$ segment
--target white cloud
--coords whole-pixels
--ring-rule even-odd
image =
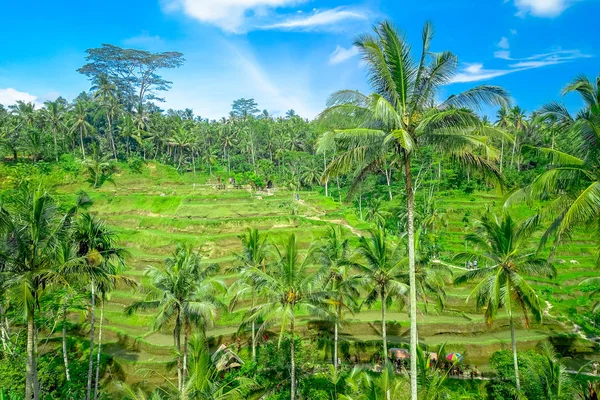
[[[311,30],[317,28],[325,27],[329,29],[336,26],[335,24],[345,20],[364,20],[368,17],[363,13],[353,10],[349,10],[339,7],[338,8],[321,11],[314,11],[312,15],[305,16],[305,15],[290,17],[281,22],[263,26],[262,29],[290,29]]]
[[[462,70],[453,78],[452,83],[459,83],[481,81],[521,71],[570,62],[582,58],[588,58],[593,56],[585,54],[578,50],[557,50],[549,53],[539,54],[524,58],[518,59],[511,58],[509,52],[507,50],[494,52],[496,58],[513,61],[513,63],[501,69],[485,69],[482,63],[465,64]]]
[[[214,25],[226,31],[234,33],[244,32],[248,14],[263,14],[269,9],[286,6],[293,6],[303,0],[163,0],[164,7],[168,11],[182,11],[187,15],[202,22]]]
[[[508,39],[506,37],[502,37],[498,44],[497,45],[499,48],[507,50],[510,47]]]
[[[517,30],[515,29],[510,29],[510,33],[513,35],[516,35],[517,34]]]
[[[34,103],[38,108],[41,104],[37,101],[38,97],[29,93],[25,92],[21,92],[13,88],[6,88],[4,89],[0,89],[0,104],[7,106],[15,104],[18,101],[23,101],[27,103]]]
[[[340,63],[349,59],[355,56],[359,53],[357,48],[353,46],[347,49],[343,47],[338,45],[331,55],[330,54],[329,63],[331,65]]]
[[[551,18],[559,16],[565,10],[570,6],[573,1],[571,0],[514,0],[515,5],[518,9],[517,15],[523,17],[528,14],[530,14],[534,16]]]
[[[143,31],[140,35],[128,38],[122,41],[125,46],[136,47],[150,50],[154,50],[158,48],[163,47],[164,41],[160,36],[156,35],[152,35],[147,31]]]
[[[510,60],[510,52],[506,50],[501,50],[494,52],[494,57],[499,59],[503,59]]]
[[[338,23],[342,21],[367,18],[364,13],[342,7],[322,10],[313,9],[311,13],[305,13],[300,10],[290,11],[279,15],[274,11],[279,8],[290,8],[311,0],[161,0],[165,11],[179,11],[200,22],[216,26],[229,33],[242,33],[253,30],[281,29],[286,30],[314,30],[318,29],[337,30],[341,27]]]

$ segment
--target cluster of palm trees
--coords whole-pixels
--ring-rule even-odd
[[[82,93],[71,103],[62,98],[45,102],[43,108],[37,110],[34,104],[20,101],[6,109],[0,104],[0,154],[7,153],[16,161],[20,154],[36,162],[42,160],[58,161],[63,154],[78,154],[82,160],[102,159],[104,163],[137,158],[146,160],[152,159],[171,164],[181,171],[196,171],[199,166],[212,175],[214,169],[225,175],[246,171],[263,176],[265,180],[286,177],[299,185],[311,186],[319,184],[319,178],[323,171],[322,165],[314,160],[316,128],[291,110],[284,116],[274,118],[267,112],[231,113],[228,118],[210,121],[194,114],[190,109],[180,111],[168,110],[165,114],[153,104],[140,105],[134,110],[127,110],[121,101],[122,96],[107,77],[101,75],[94,83],[89,93]]]
[[[99,377],[104,301],[108,293],[119,283],[135,285],[133,281],[122,277],[123,261],[128,253],[117,245],[114,233],[98,220],[85,211],[90,199],[84,194],[80,195],[76,204],[71,206],[61,203],[41,186],[24,183],[16,191],[12,200],[4,204],[0,211],[0,286],[2,313],[2,343],[5,354],[11,354],[16,345],[15,338],[8,325],[7,314],[21,311],[27,328],[25,397],[29,399],[40,399],[40,389],[37,364],[40,328],[38,324],[42,303],[50,298],[56,300],[53,304],[52,318],[62,325],[62,348],[66,381],[70,382],[67,332],[69,313],[81,306],[89,310],[90,331],[89,366],[85,399],[97,399],[99,394]],[[101,302],[101,312],[97,351],[94,344],[97,299]],[[82,305],[83,298],[89,301]]]

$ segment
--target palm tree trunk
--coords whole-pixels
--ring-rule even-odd
[[[500,163],[499,169],[500,173],[501,174],[502,174],[503,168],[503,164],[504,146],[504,141],[502,138],[501,146]]]
[[[359,195],[359,211],[360,219],[363,220],[362,203],[362,190],[361,193]]]
[[[518,365],[517,346],[515,337],[514,322],[513,316],[512,314],[512,310],[510,310],[510,304],[509,306],[509,314],[511,334],[511,340],[513,356],[513,360],[515,373],[515,379],[517,391],[520,392],[521,390],[520,380],[519,373]]]
[[[56,162],[58,162],[58,157],[57,132],[56,127],[54,127],[53,134],[54,149],[55,157]]]
[[[89,355],[88,378],[87,384],[86,399],[89,400],[91,399],[91,391],[93,375],[93,359],[94,347],[95,325],[95,287],[94,280],[92,280],[91,285],[91,301],[90,338]]]
[[[8,328],[5,323],[6,319],[5,318],[5,312],[4,308],[2,304],[0,304],[0,338],[2,342],[2,347],[4,352],[8,352],[9,350],[8,343],[9,339]]]
[[[80,142],[82,154],[82,158],[85,159],[85,153],[83,141],[83,127],[80,127]]]
[[[341,312],[339,305],[336,311],[336,320],[334,326],[334,369],[337,373],[338,365],[338,356],[339,334],[339,324]]]
[[[340,188],[339,177],[336,177],[337,186],[339,199],[339,202],[342,203],[341,191]]]
[[[382,329],[383,351],[383,361],[387,360],[388,355],[387,344],[387,338],[386,311],[386,304],[387,296],[383,290],[381,295],[382,307]]]
[[[69,363],[68,359],[67,344],[67,308],[66,303],[63,307],[63,311],[62,332],[62,342],[63,360],[65,368],[65,373],[67,382],[71,381],[70,380]]]
[[[410,298],[410,363],[411,395],[411,400],[417,400],[418,393],[417,382],[417,346],[418,342],[417,319],[416,280],[414,226],[414,196],[412,184],[411,163],[410,154],[405,154],[405,163],[404,167],[405,171],[406,187],[407,200],[408,246],[409,272]]]
[[[109,139],[113,153],[114,159],[117,160],[117,155],[116,148],[113,136],[112,125],[110,115],[108,111],[107,110],[107,115],[108,133]]]
[[[390,168],[389,172],[387,168],[385,169],[386,183],[387,183],[389,198],[391,202],[393,199],[393,197],[391,189],[391,174],[392,172]]]
[[[185,400],[188,398],[185,392],[185,388],[187,376],[187,363],[188,343],[189,325],[189,321],[186,316],[184,326],[184,336],[183,355],[182,378],[182,399]]]
[[[255,320],[252,320],[251,331],[252,339],[251,337],[252,353],[252,358],[253,362],[256,362],[256,339],[255,324]],[[255,304],[255,294],[253,289],[252,294],[252,310],[254,310]]]
[[[32,399],[37,400],[39,399],[39,383],[37,382],[36,365],[35,339],[35,323],[33,310],[29,310],[27,317],[27,347],[26,382],[26,393],[25,398],[28,400]]]
[[[292,308],[291,325],[291,341],[290,345],[291,365],[291,400],[295,400],[296,383],[295,380],[295,354],[294,331],[295,329],[294,312]]]
[[[325,183],[325,194],[327,198],[328,196],[328,178],[326,178]],[[324,168],[324,172],[327,168],[327,164],[326,160],[325,151],[323,154]]]
[[[177,363],[178,385],[178,390],[181,392],[183,389],[182,373],[181,356],[181,321],[179,312],[178,310],[177,317],[175,327],[175,343],[177,354]]]
[[[94,400],[98,400],[99,391],[98,393],[99,379],[100,370],[101,362],[101,355],[102,333],[103,324],[104,304],[104,299],[101,299],[101,308],[100,317],[99,330],[98,345],[97,360],[95,380],[94,393]]]

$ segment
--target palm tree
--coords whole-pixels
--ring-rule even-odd
[[[98,268],[103,272],[102,278],[91,276],[88,282],[90,286],[90,348],[86,399],[90,400],[93,380],[93,358],[95,347],[95,313],[97,292],[103,295],[107,288],[117,281],[123,281],[131,285],[135,284],[134,282],[118,276],[114,272],[113,262],[124,266],[124,259],[130,255],[126,250],[118,246],[118,238],[114,231],[108,228],[104,222],[87,213],[80,215],[76,223],[74,236],[78,247],[78,254],[85,259],[88,265]],[[100,357],[101,349],[103,315],[101,314],[98,349],[98,357]],[[104,302],[102,298],[101,307],[101,313],[103,314]],[[97,383],[94,396],[97,397]]]
[[[242,253],[236,257],[241,263],[242,276],[244,279],[237,280],[229,289],[233,294],[230,304],[230,308],[234,307],[238,300],[248,294],[251,298],[251,306],[250,311],[254,310],[258,293],[256,285],[252,280],[252,273],[253,269],[259,269],[266,273],[266,258],[268,247],[265,235],[262,235],[256,228],[248,228],[247,233],[239,237],[242,243]],[[251,321],[251,332],[252,360],[256,362],[256,322],[253,318]]]
[[[556,271],[552,264],[546,259],[537,257],[535,252],[527,248],[527,242],[531,236],[533,229],[527,222],[518,224],[506,212],[501,218],[486,213],[478,223],[475,232],[467,235],[465,239],[479,249],[480,253],[473,253],[465,252],[457,255],[455,259],[461,261],[482,258],[488,261],[492,266],[481,266],[477,269],[469,271],[455,279],[455,285],[475,280],[479,281],[466,301],[475,295],[477,308],[484,308],[485,321],[489,326],[503,307],[509,316],[515,374],[516,388],[520,392],[520,381],[518,367],[514,322],[516,310],[520,309],[523,314],[525,327],[529,327],[530,314],[539,322],[542,318],[542,303],[535,291],[526,280],[525,276],[538,276],[555,277]]]
[[[217,310],[221,305],[216,298],[217,294],[225,291],[225,285],[214,277],[219,270],[217,265],[201,263],[202,257],[190,244],[179,244],[171,257],[167,258],[163,268],[148,267],[145,274],[151,279],[151,286],[147,288],[148,292],[145,300],[133,303],[125,309],[125,313],[130,315],[139,310],[154,309],[158,310],[153,329],[158,330],[173,321],[175,322],[173,334],[175,350],[177,355],[178,390],[184,394],[187,375],[188,342],[193,322],[199,327],[203,335],[207,327],[214,322]],[[181,332],[183,328],[184,338],[183,350],[181,344]]]
[[[290,342],[291,374],[290,378],[291,386],[291,400],[296,399],[296,380],[295,349],[294,338],[297,312],[301,312],[321,316],[326,316],[322,306],[325,294],[320,289],[319,284],[323,276],[324,270],[313,271],[309,269],[308,259],[301,260],[298,251],[298,247],[295,235],[291,234],[281,247],[275,246],[277,258],[275,265],[266,272],[257,268],[252,268],[249,272],[264,298],[264,303],[255,307],[255,311],[248,319],[253,320],[263,320],[260,330],[264,330],[267,325],[274,323],[280,324],[279,344],[280,346],[287,328],[291,338]]]
[[[382,320],[383,358],[385,361],[388,357],[387,344],[387,328],[386,314],[387,308],[400,297],[405,295],[408,290],[402,278],[402,249],[399,243],[395,246],[391,245],[386,228],[379,223],[377,228],[370,231],[370,238],[361,237],[357,251],[363,259],[357,263],[361,277],[370,288],[365,301],[366,305],[370,305],[379,300],[381,302]]]
[[[570,147],[565,152],[547,148],[537,149],[543,154],[548,155],[551,161],[550,168],[535,178],[531,184],[515,192],[508,198],[506,205],[527,201],[546,200],[550,197],[552,201],[539,212],[538,219],[553,218],[539,245],[543,247],[551,236],[555,236],[555,247],[569,238],[575,227],[597,227],[600,220],[600,87],[597,80],[593,81],[584,76],[579,76],[563,89],[563,95],[575,92],[580,95],[585,105],[573,118],[565,106],[558,103],[551,103],[542,108],[540,115],[555,120],[558,127],[564,130],[569,138]],[[600,267],[600,251],[597,263]]]
[[[55,160],[58,161],[58,137],[59,131],[65,127],[65,121],[64,123],[66,109],[67,109],[64,101],[60,98],[54,101],[45,101],[44,118],[52,128],[54,146]]]
[[[80,143],[82,155],[82,158],[85,159],[85,152],[83,139],[89,135],[89,133],[93,131],[93,126],[87,121],[88,105],[82,100],[80,100],[75,103],[74,114],[74,119],[73,123],[71,127],[71,132],[79,131]]]
[[[324,287],[329,297],[327,301],[333,310],[334,340],[334,367],[337,371],[338,365],[338,352],[339,328],[343,321],[345,311],[354,312],[358,305],[356,300],[360,298],[359,289],[361,285],[361,280],[359,276],[353,273],[355,267],[351,260],[351,250],[349,239],[345,237],[341,227],[330,225],[326,235],[320,242],[314,252],[314,255],[320,264],[327,269],[329,275],[325,277],[325,282]]]
[[[412,60],[410,46],[389,21],[375,26],[373,35],[359,36],[355,43],[367,66],[370,82],[376,92],[369,96],[353,91],[336,92],[329,100],[329,108],[321,114],[320,119],[330,121],[330,127],[338,119],[354,121],[338,133],[338,139],[346,148],[329,166],[324,176],[337,175],[351,169],[369,170],[374,162],[380,161],[381,143],[387,145],[392,152],[403,172],[406,192],[411,311],[410,343],[411,357],[411,398],[417,399],[417,348],[418,338],[416,314],[415,252],[414,245],[414,195],[411,159],[420,146],[430,144],[434,151],[441,152],[470,169],[483,173],[488,177],[499,181],[499,173],[492,162],[496,155],[495,151],[488,146],[487,140],[481,133],[480,122],[474,113],[464,107],[478,108],[484,104],[503,105],[507,103],[507,93],[499,87],[480,86],[452,96],[442,103],[434,105],[441,87],[450,82],[457,69],[457,57],[450,52],[430,53],[430,46],[433,36],[433,26],[428,23],[424,26],[421,58],[417,60]]]
[[[503,107],[496,113],[497,119],[495,125],[499,128],[505,130],[509,130],[514,127],[512,117],[511,119],[510,111],[507,107]],[[504,159],[504,137],[501,140],[501,145],[499,165],[499,169],[502,174]]]
[[[0,271],[5,276],[2,289],[6,289],[9,297],[15,300],[15,304],[22,304],[27,324],[27,340],[26,351],[27,357],[25,390],[27,399],[39,399],[40,390],[37,372],[37,331],[35,315],[39,307],[40,297],[51,284],[63,281],[64,267],[71,267],[59,265],[57,251],[63,241],[68,241],[69,225],[74,210],[69,210],[66,214],[62,213],[54,198],[41,188],[22,183],[14,200],[8,209],[0,208],[0,233],[7,244],[2,255],[3,262]]]
[[[110,145],[115,159],[117,158],[116,148],[113,136],[112,119],[118,106],[116,101],[118,90],[117,86],[111,82],[108,76],[103,74],[97,77],[91,89],[94,93],[94,99],[100,102],[105,109],[107,125],[107,131]]]

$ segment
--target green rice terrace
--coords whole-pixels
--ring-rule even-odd
[[[310,247],[324,236],[329,224],[340,225],[349,237],[366,236],[373,225],[359,219],[354,210],[316,192],[301,191],[297,201],[294,192],[279,188],[257,192],[246,185],[235,190],[232,184],[220,189],[215,178],[211,184],[206,176],[180,175],[169,167],[151,163],[144,175],[127,173],[116,175],[114,185],[107,184],[100,190],[89,191],[86,184],[59,185],[57,192],[67,195],[87,189],[94,202],[90,211],[108,223],[118,235],[120,244],[131,252],[125,275],[145,285],[144,271],[149,265],[160,266],[180,241],[190,243],[204,255],[204,262],[219,264],[219,277],[229,286],[239,278],[239,273],[227,271],[239,264],[235,256],[242,251],[239,237],[250,226],[269,235],[269,240],[278,244],[292,232],[297,236],[300,253],[305,255]],[[582,278],[597,276],[595,265],[596,242],[583,234],[577,234],[569,245],[561,246],[555,255],[558,274],[556,279],[532,279],[533,285],[546,303],[542,324],[534,323],[528,330],[518,321],[516,335],[520,350],[532,349],[546,339],[574,358],[569,361],[570,369],[577,369],[591,359],[599,359],[597,345],[572,323],[569,317],[590,306],[590,301],[578,285]],[[465,302],[474,285],[455,287],[449,284],[445,309],[439,312],[430,304],[426,314],[421,302],[418,318],[420,343],[433,349],[445,344],[446,350],[461,353],[468,361],[485,371],[490,357],[495,351],[510,348],[510,333],[506,314],[501,313],[488,328],[481,313],[475,310],[473,301]],[[164,371],[173,358],[172,325],[157,332],[152,331],[155,312],[141,312],[129,317],[124,315],[124,308],[144,296],[144,292],[121,288],[112,292],[104,312],[106,336],[105,351],[116,359],[129,372],[128,377],[132,382],[148,379],[145,374],[134,374],[141,364],[151,370]],[[441,245],[448,256],[465,249],[465,217],[474,219],[488,206],[499,210],[503,204],[501,196],[492,191],[469,194],[448,192],[440,194],[436,206],[448,215],[447,227],[443,228]],[[346,318],[339,337],[348,343],[344,356],[353,363],[357,358],[366,363],[377,353],[381,335],[381,303],[375,303]],[[207,330],[212,348],[222,344],[235,344],[239,326],[249,305],[247,301],[233,311],[222,311],[215,326]],[[388,338],[390,345],[407,347],[409,320],[407,312],[396,308],[388,312]],[[332,327],[309,318],[299,318],[299,334],[305,341],[326,336]],[[328,350],[318,355],[323,363],[328,363],[331,355]],[[240,355],[249,356],[249,347],[243,346]],[[248,333],[241,332],[243,344],[247,345]],[[460,275],[464,266],[456,267],[453,272]],[[525,217],[527,208],[516,210]],[[231,300],[224,294],[223,304]]]

